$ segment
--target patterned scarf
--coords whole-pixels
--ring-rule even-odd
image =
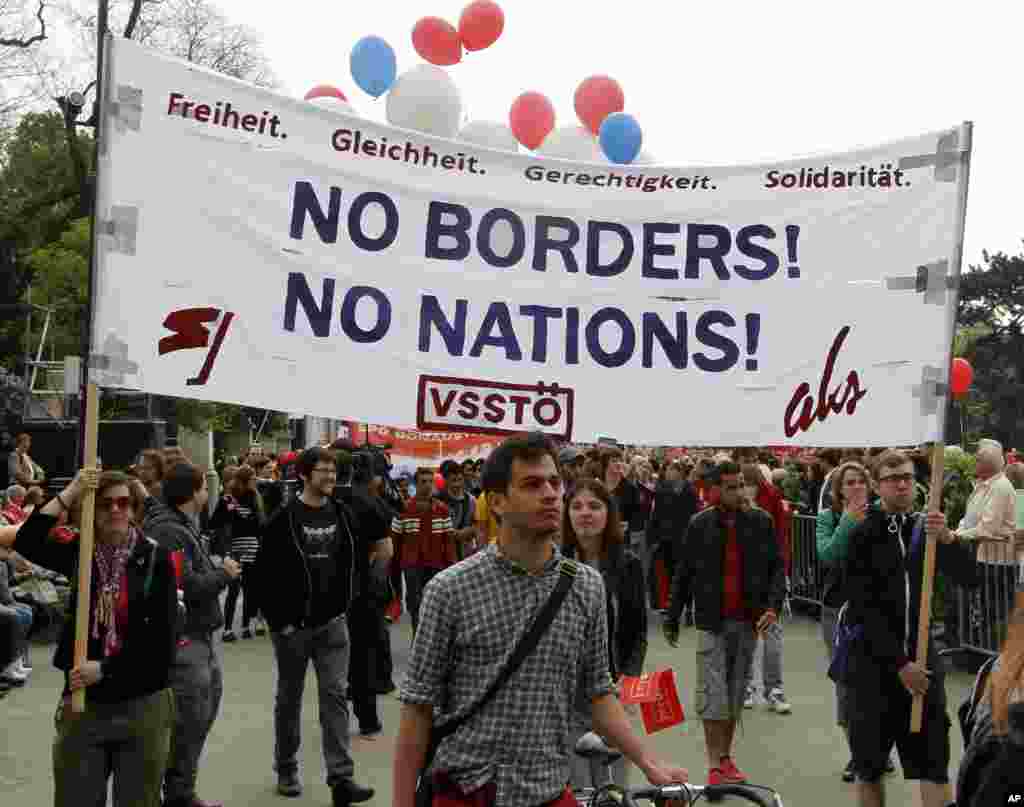
[[[92,638],[99,639],[101,628],[105,631],[103,653],[104,658],[116,655],[121,648],[121,638],[118,634],[116,612],[121,593],[121,587],[127,563],[138,541],[139,531],[134,527],[130,527],[127,541],[118,545],[97,542],[95,549],[95,566],[97,574],[96,604],[92,629]]]

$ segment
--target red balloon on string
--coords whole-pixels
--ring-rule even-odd
[[[331,85],[317,85],[307,92],[304,97],[304,100],[308,101],[323,97],[328,97],[335,98],[347,102],[347,98],[341,90]]]
[[[608,76],[599,75],[586,78],[578,87],[574,96],[574,106],[579,119],[593,134],[598,135],[602,123],[610,114],[623,111],[625,106],[624,93],[618,82]]]
[[[510,109],[509,117],[510,127],[517,140],[528,148],[536,150],[555,126],[555,110],[549,99],[541,93],[530,91],[522,94],[514,101]]]
[[[458,33],[450,23],[438,17],[424,17],[417,22],[412,31],[412,41],[415,49],[419,55],[429,63],[440,66],[447,66],[456,64],[462,60],[462,43]]]
[[[445,487],[445,481],[443,477],[440,473],[436,473],[434,478],[434,482],[435,488],[438,492],[444,491]]]
[[[965,396],[970,387],[973,380],[973,369],[969,362],[962,358],[954,358],[952,363],[951,372],[951,390],[954,397],[959,399]]]
[[[505,21],[503,12],[499,5],[491,0],[476,0],[464,8],[460,17],[459,26],[459,34],[463,44],[468,51],[476,51],[484,49],[493,44],[500,36],[503,31]]]

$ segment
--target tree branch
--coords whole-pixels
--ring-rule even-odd
[[[46,26],[43,14],[45,4],[44,0],[39,0],[39,5],[36,16],[40,26],[40,32],[27,39],[19,37],[13,38],[0,38],[0,46],[26,49],[37,43],[47,39]]]
[[[133,34],[140,17],[143,0],[132,0],[132,6],[126,26],[124,30],[123,37],[127,39],[131,38]]]

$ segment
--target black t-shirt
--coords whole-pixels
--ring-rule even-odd
[[[322,508],[312,508],[298,500],[297,520],[300,532],[301,546],[310,572],[312,588],[312,605],[310,622],[313,627],[324,625],[338,613],[338,609],[332,606],[332,600],[338,596],[339,589],[336,585],[339,572],[337,560],[339,540],[343,539],[338,533],[339,527],[337,513],[332,503],[326,503]]]
[[[335,488],[336,499],[346,505],[354,517],[353,531],[356,544],[355,548],[356,554],[354,565],[356,581],[356,596],[363,596],[370,592],[372,584],[368,559],[370,545],[389,537],[392,517],[383,501],[369,493],[364,486],[345,485]]]

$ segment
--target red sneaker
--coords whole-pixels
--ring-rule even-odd
[[[725,784],[727,781],[721,769],[719,768],[713,768],[708,771],[706,783],[709,786],[715,786]]]
[[[720,769],[724,777],[724,782],[737,784],[746,782],[748,778],[744,773],[737,768],[733,760],[730,756],[723,756],[720,761]]]

